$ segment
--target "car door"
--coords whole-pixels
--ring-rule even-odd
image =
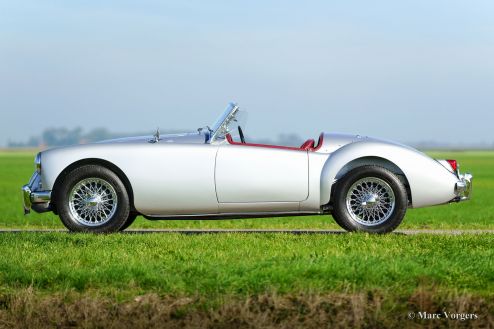
[[[214,214],[218,213],[218,205],[215,188],[214,175],[215,160],[218,147],[207,144],[175,144],[157,143],[137,147],[123,156],[122,161],[117,163],[127,175],[132,184],[135,206],[139,212],[151,216]]]
[[[273,209],[280,210],[297,210],[299,202],[307,199],[309,190],[308,181],[308,156],[307,151],[291,149],[242,145],[231,145],[227,144],[219,147],[216,158],[215,175],[216,191],[221,213],[223,205],[230,203],[253,203],[260,204],[265,203],[273,205]],[[223,207],[228,212],[229,207]],[[282,204],[287,205],[285,209]]]

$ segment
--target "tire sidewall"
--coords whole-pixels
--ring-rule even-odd
[[[129,198],[126,189],[124,185],[116,174],[107,168],[95,165],[86,165],[75,169],[67,174],[60,187],[57,191],[57,208],[62,222],[69,230],[79,232],[85,232],[104,233],[117,232],[125,223],[129,215],[130,206],[129,205]],[[115,190],[117,197],[117,209],[111,218],[104,224],[97,226],[87,226],[77,221],[73,216],[70,210],[69,203],[69,195],[73,187],[82,180],[88,178],[97,178],[102,179],[109,183]]]
[[[123,226],[119,228],[119,231],[123,231],[127,229],[127,228],[131,226],[136,219],[138,215],[137,213],[130,213],[128,217]]]
[[[334,216],[338,224],[349,231],[362,231],[372,233],[385,233],[390,232],[396,228],[402,221],[408,206],[407,191],[403,184],[393,173],[383,167],[375,166],[364,166],[353,169],[349,172],[337,183],[335,195],[334,210]],[[348,191],[353,184],[360,179],[373,177],[381,179],[390,185],[395,195],[395,207],[390,217],[382,223],[372,226],[368,226],[357,222],[353,219],[348,211],[346,204],[346,199]]]

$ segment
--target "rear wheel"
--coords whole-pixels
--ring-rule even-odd
[[[399,179],[391,172],[384,168],[376,166],[364,166],[353,169],[349,172],[341,179],[337,182],[333,199],[333,216],[336,222],[347,231],[362,231],[370,233],[385,233],[393,231],[402,221],[407,210],[408,202],[406,189]]]
[[[75,169],[67,175],[57,192],[57,208],[62,222],[69,230],[77,232],[87,232],[104,233],[117,232],[125,225],[130,213],[129,197],[123,184],[116,174],[110,170],[104,167],[95,165],[86,165]]]
[[[130,213],[126,221],[123,226],[119,229],[119,231],[123,231],[129,227],[134,222],[138,215],[137,213]]]

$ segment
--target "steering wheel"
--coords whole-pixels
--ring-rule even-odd
[[[238,130],[241,142],[242,143],[246,144],[244,143],[246,143],[242,129],[239,125],[238,128]]]

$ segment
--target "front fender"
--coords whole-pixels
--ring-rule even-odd
[[[455,194],[454,190],[457,179],[455,175],[446,169],[436,161],[423,153],[407,146],[391,143],[379,141],[362,141],[346,145],[337,150],[330,155],[323,168],[321,175],[321,205],[329,204],[331,196],[331,188],[338,177],[338,173],[350,162],[361,158],[374,157],[385,159],[398,167],[405,176],[409,184],[412,202],[412,207],[416,208],[446,203],[455,198]]]

